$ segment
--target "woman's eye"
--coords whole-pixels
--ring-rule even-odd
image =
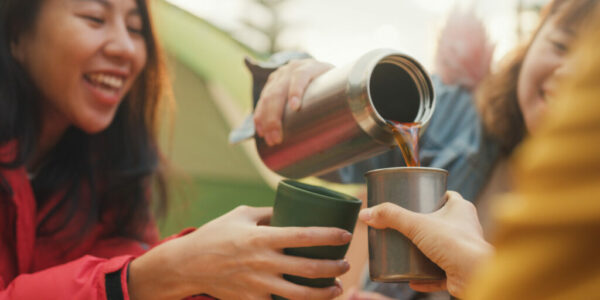
[[[94,23],[99,24],[103,24],[105,22],[103,18],[92,16],[82,16],[82,18],[83,18]]]
[[[130,33],[138,35],[142,35],[145,27],[141,17],[137,14],[135,14],[130,16],[125,20],[127,25],[127,28]]]
[[[569,49],[567,44],[563,42],[555,40],[550,40],[550,42],[553,48],[558,52],[562,53],[566,53]]]
[[[142,35],[143,31],[143,29],[134,27],[128,27],[128,31],[134,34],[141,35]]]

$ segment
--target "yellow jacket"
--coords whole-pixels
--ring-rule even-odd
[[[600,45],[600,34],[596,31],[585,37],[574,56],[577,73],[573,81],[567,83],[549,113],[543,128],[518,151],[515,161],[515,194],[506,196],[497,211],[497,218],[499,231],[494,243],[497,248],[496,254],[472,279],[466,298],[475,300],[514,299],[600,299]]]

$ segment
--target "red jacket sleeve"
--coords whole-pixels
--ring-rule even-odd
[[[122,255],[109,258],[102,258],[86,255],[78,259],[33,273],[19,275],[6,286],[0,281],[0,300],[27,299],[88,299],[92,300],[119,299],[130,300],[127,285],[126,267],[137,255]],[[107,275],[119,271],[121,294],[116,297],[107,297],[106,281]],[[113,250],[118,249],[112,244],[120,244],[123,248],[123,241],[117,243],[119,239],[98,243],[95,254],[108,256],[110,251],[106,253],[106,249]],[[192,233],[196,228],[187,228],[179,233],[164,239],[161,243]],[[187,299],[215,299],[207,296],[196,296]]]
[[[86,256],[68,263],[49,268],[35,273],[27,274],[22,274],[16,277],[5,289],[0,291],[0,300],[17,299],[88,299],[93,300],[97,299],[102,300],[107,299],[105,284],[105,275],[111,273],[125,269],[126,265],[135,257],[128,255],[115,257],[110,259],[104,259],[91,256]],[[125,276],[122,276],[123,297],[125,300],[129,299]]]

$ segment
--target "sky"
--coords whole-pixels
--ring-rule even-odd
[[[431,67],[439,31],[442,26],[449,11],[456,7],[463,9],[472,8],[485,24],[490,38],[496,45],[496,61],[517,43],[517,18],[516,9],[518,0],[287,0],[278,8],[285,26],[280,39],[280,46],[285,49],[306,51],[317,59],[337,65],[349,63],[370,50],[378,48],[391,48],[396,49],[414,57],[427,67]],[[168,0],[229,32],[238,40],[256,49],[264,49],[266,43],[264,37],[249,28],[244,22],[245,19],[257,24],[268,24],[271,16],[252,0]],[[530,13],[520,18],[528,31],[532,29],[537,21],[537,15]],[[548,0],[523,0],[526,5],[545,4]]]

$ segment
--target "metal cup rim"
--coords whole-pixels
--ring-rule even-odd
[[[385,168],[377,169],[369,171],[364,174],[364,177],[367,177],[371,175],[383,173],[388,173],[407,172],[438,173],[442,173],[448,175],[448,171],[444,169],[428,167],[394,167],[392,168]]]

